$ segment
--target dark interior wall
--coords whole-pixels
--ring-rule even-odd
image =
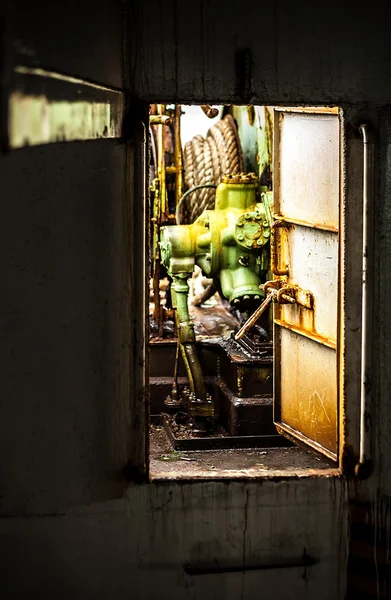
[[[72,0],[62,3],[39,0],[33,3],[26,0],[9,0],[6,4],[6,30],[7,58],[8,64],[42,68],[121,89],[124,85],[124,25],[125,13],[123,0]]]
[[[129,235],[125,222],[127,195],[125,146],[115,140],[49,145],[12,152],[0,160],[0,181],[3,189],[1,207],[1,278],[3,290],[0,301],[1,338],[0,342],[3,372],[7,376],[1,378],[0,429],[1,464],[0,469],[1,492],[0,509],[3,514],[57,512],[72,504],[121,495],[121,471],[128,459],[130,349],[129,294]]]
[[[227,3],[205,0],[190,5],[186,2],[151,0],[147,2],[131,2],[130,36],[132,73],[139,95],[154,101],[212,102],[273,104],[278,103],[329,103],[390,102],[391,48],[388,42],[388,28],[391,6],[384,0],[376,0],[364,9],[352,0],[324,3],[301,0],[290,2],[261,2],[254,0],[243,3],[232,1]]]
[[[25,148],[0,154],[1,208],[1,277],[3,292],[0,302],[0,350],[3,376],[0,380],[0,514],[42,514],[62,512],[70,505],[122,496],[124,480],[122,470],[129,458],[130,407],[130,381],[132,366],[130,305],[132,240],[130,231],[132,151],[131,144],[119,139],[68,142]],[[51,3],[18,1],[1,5],[3,107],[7,107],[8,96],[14,87],[14,66],[23,65],[123,89],[124,82],[123,1]],[[80,87],[69,80],[56,87],[56,79],[41,77],[35,79],[47,80],[52,91],[50,101],[63,100],[63,88],[70,104],[80,98]],[[34,80],[28,89],[31,96],[42,94],[46,86],[34,88]],[[95,87],[90,87],[88,102],[93,103]],[[23,91],[23,75],[19,75],[18,84]]]

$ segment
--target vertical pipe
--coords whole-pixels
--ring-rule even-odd
[[[373,140],[368,131],[368,126],[363,124],[359,127],[363,140],[363,240],[362,263],[362,299],[361,342],[361,372],[360,413],[360,446],[359,461],[356,467],[356,474],[361,478],[368,477],[371,469],[372,449],[372,365],[372,329],[371,325],[372,303],[372,288],[370,284],[371,276],[372,242],[371,229],[373,206]]]
[[[182,115],[181,105],[176,105],[175,110],[175,161],[176,177],[175,186],[176,206],[178,205],[179,201],[182,196],[183,180],[183,167],[182,158],[181,135],[181,113]]]
[[[166,184],[166,171],[165,158],[164,135],[164,129],[165,125],[161,124],[157,129],[158,162],[158,174],[160,194],[161,204],[161,217],[162,223],[167,220],[167,215],[168,213],[166,203],[167,203]],[[158,105],[158,115],[164,115],[165,105]]]
[[[182,355],[189,380],[189,386],[191,391],[195,393],[197,400],[206,401],[206,392],[204,378],[195,345],[195,341],[194,326],[189,316],[188,303],[188,297],[189,287],[187,281],[188,274],[182,274],[177,276],[173,275],[173,281],[171,291],[173,303],[175,309],[178,329],[178,338]]]
[[[157,169],[159,185],[159,195],[160,205],[159,216],[157,224],[157,229],[161,228],[160,227],[167,218],[166,195],[166,170],[165,159],[164,136],[164,124],[162,123],[157,128]],[[159,288],[160,282],[160,262],[158,253],[158,249],[156,246],[155,267],[153,278],[154,300],[154,312],[153,317],[155,322],[158,326],[158,333],[159,337],[163,337],[163,310],[160,304],[160,292]],[[157,110],[160,117],[164,116],[165,105],[158,105]]]

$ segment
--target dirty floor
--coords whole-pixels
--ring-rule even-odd
[[[188,479],[257,477],[302,476],[322,474],[336,475],[338,471],[333,463],[325,458],[321,458],[297,447],[284,448],[215,450],[207,451],[174,451],[162,426],[151,425],[150,430],[150,479]]]

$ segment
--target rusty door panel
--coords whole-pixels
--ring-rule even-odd
[[[288,265],[289,273],[288,281],[298,286],[302,290],[308,290],[314,296],[314,309],[312,310],[303,307],[298,304],[285,304],[279,306],[276,313],[276,318],[306,331],[328,339],[335,344],[337,333],[337,305],[338,283],[337,279],[338,259],[338,233],[294,225],[291,225],[285,235],[281,236],[281,254],[283,258],[282,263]]]
[[[275,381],[274,396],[274,417],[277,428],[283,433],[306,443],[335,460],[338,453],[338,365],[337,361],[339,238],[340,161],[339,118],[337,114],[288,112],[277,110],[275,120],[274,172],[274,217],[277,222],[275,233],[278,272],[287,274],[279,277],[313,300],[309,307],[302,304],[274,304]]]
[[[280,394],[275,412],[275,421],[284,425],[284,430],[321,451],[334,460],[337,458],[337,366],[335,350],[283,327],[277,327],[276,332],[278,338],[276,345],[279,350],[279,355],[275,357],[280,364]]]

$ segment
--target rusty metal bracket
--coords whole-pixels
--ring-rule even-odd
[[[273,274],[277,276],[289,275],[289,268],[286,264],[285,268],[279,268],[279,254],[278,250],[279,242],[277,235],[278,229],[288,229],[289,225],[283,219],[278,219],[272,223],[271,227],[270,248],[270,268]]]
[[[235,335],[235,340],[238,340],[242,338],[256,322],[272,302],[282,304],[297,304],[311,310],[314,308],[314,298],[312,293],[306,290],[302,290],[297,286],[293,286],[282,280],[274,280],[267,282],[262,286],[266,295],[265,299],[261,304],[243,325]]]
[[[150,118],[150,123],[153,125],[171,125],[173,121],[172,117],[171,117],[167,115],[161,115],[163,114],[159,115],[151,115]]]
[[[273,301],[281,304],[294,303],[308,309],[313,310],[314,306],[314,297],[311,291],[301,289],[298,285],[294,285],[282,280],[274,280],[267,282],[262,286],[266,294],[273,293],[273,289],[277,293]]]

